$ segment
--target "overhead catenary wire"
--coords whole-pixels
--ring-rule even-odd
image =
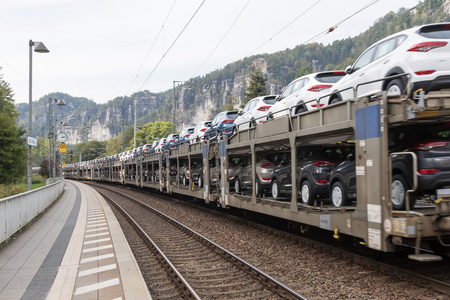
[[[290,26],[301,17],[313,8],[323,0],[319,0],[316,2],[304,11],[290,22],[277,32],[273,35],[266,41],[259,46],[248,55],[246,56],[250,56],[257,51],[266,44],[272,41],[273,38],[282,32],[287,28]]]
[[[203,0],[196,10],[182,29],[170,46],[163,54],[161,58],[152,70],[143,83],[139,89],[135,92],[135,96],[128,101],[123,107],[122,112],[134,100],[138,92],[141,91],[144,86],[154,73],[158,67],[172,48],[181,36],[198,12],[205,2],[207,0]]]
[[[194,73],[195,74],[191,75],[191,79],[192,77],[193,79],[198,72],[204,65],[214,53],[226,37],[233,27],[242,14],[246,7],[247,7],[251,0],[248,0],[247,2],[241,10],[240,12],[229,27],[228,29],[220,40],[215,47],[203,62],[200,66]]]
[[[128,94],[136,81],[140,73],[155,45],[159,37],[163,31],[166,23],[175,5],[177,0],[174,0],[174,1],[165,19],[150,48],[135,77],[126,94]]]
[[[334,31],[338,26],[352,17],[366,9],[371,6],[377,2],[379,2],[379,0],[373,0],[367,4],[363,7],[357,11],[339,22],[323,31],[318,34],[317,35],[302,43],[300,45],[306,44],[312,41],[314,41],[323,36]]]

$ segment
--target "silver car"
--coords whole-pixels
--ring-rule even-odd
[[[257,162],[255,166],[256,170],[256,194],[259,195],[270,189],[271,185],[271,178],[274,171],[280,164],[283,161],[289,161],[291,153],[287,152],[275,151],[276,152],[262,153],[258,153],[256,159]],[[252,166],[250,160],[236,171],[235,178],[235,183],[234,185],[236,193],[241,193],[247,189],[252,189],[253,184],[252,173]]]

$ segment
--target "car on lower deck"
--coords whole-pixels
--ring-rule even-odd
[[[341,144],[317,145],[304,146],[297,149],[297,165],[296,167],[297,179],[296,183],[301,202],[306,205],[312,205],[317,198],[328,196],[329,190],[329,185],[330,173],[333,168],[341,162],[345,160],[348,154],[354,153],[354,144],[343,143]],[[271,181],[271,187],[272,195],[275,199],[279,199],[284,195],[291,195],[292,191],[292,172],[291,163],[283,162],[273,173]]]

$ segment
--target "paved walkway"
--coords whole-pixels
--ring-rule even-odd
[[[0,252],[0,299],[151,299],[149,293],[130,248],[116,219],[110,208],[102,197],[91,188],[78,182],[66,181],[65,191],[57,202],[31,225],[11,240]]]

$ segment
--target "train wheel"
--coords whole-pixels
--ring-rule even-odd
[[[313,203],[313,197],[310,184],[308,180],[306,180],[302,182],[301,189],[301,195],[302,203],[306,205],[312,205]]]

